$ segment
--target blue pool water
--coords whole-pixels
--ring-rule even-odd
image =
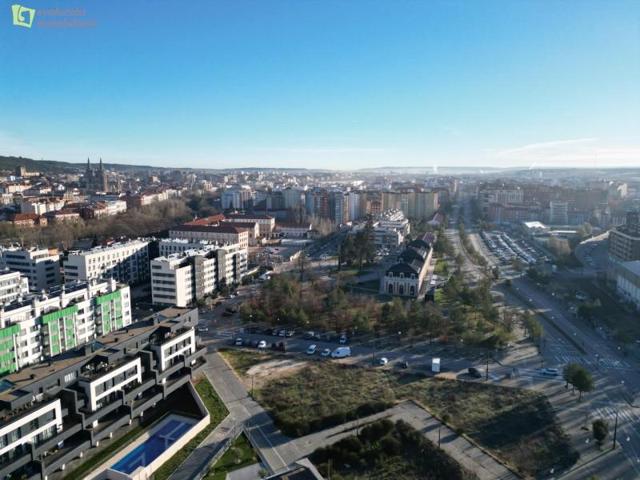
[[[192,424],[182,421],[173,418],[160,428],[145,441],[112,466],[111,468],[126,474],[132,474],[139,466],[147,466],[151,463],[166,450],[187,431],[192,427]]]

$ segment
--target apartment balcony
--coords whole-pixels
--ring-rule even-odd
[[[123,410],[113,412],[104,418],[103,417],[97,427],[91,430],[92,438],[92,444],[94,445],[98,442],[106,438],[110,438],[113,433],[123,426],[128,425],[131,419],[130,413]]]
[[[43,471],[48,475],[60,469],[75,458],[78,458],[91,447],[91,441],[79,435],[77,438],[70,439],[66,441],[63,447],[57,449],[51,454],[46,456],[40,461],[43,467]]]
[[[140,394],[144,392],[156,384],[156,378],[148,378],[144,379],[142,383],[137,385],[130,388],[131,384],[127,385],[124,390],[124,401],[127,405]]]
[[[73,417],[65,416],[63,423],[63,430],[58,433],[49,439],[35,446],[34,447],[34,457],[43,455],[43,454],[56,448],[59,443],[66,440],[76,434],[82,431],[82,423],[79,417]]]
[[[14,458],[9,461],[0,464],[0,478],[5,478],[9,477],[11,473],[30,463],[32,460],[32,453],[26,452]]]
[[[168,397],[172,393],[176,390],[190,381],[190,375],[186,375],[181,372],[175,374],[167,379],[166,383],[163,385],[164,389],[164,398]]]
[[[79,412],[84,415],[84,424],[85,428],[87,428],[96,421],[100,421],[101,418],[107,415],[120,407],[124,405],[122,392],[115,392],[120,394],[118,398],[113,400],[107,404],[100,408],[94,412],[90,412],[85,408]]]
[[[134,418],[144,413],[144,412],[163,399],[163,395],[162,391],[158,391],[154,389],[148,391],[141,397],[133,401],[131,407],[131,417]]]

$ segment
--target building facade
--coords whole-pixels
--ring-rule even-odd
[[[29,287],[32,292],[41,292],[57,286],[61,283],[60,265],[60,256],[57,249],[31,248],[32,249],[11,248],[0,251],[3,265],[10,270],[17,271],[27,278]]]
[[[180,307],[185,307],[190,305],[223,287],[240,283],[247,269],[247,251],[236,245],[208,246],[198,250],[185,250],[156,258],[151,261],[151,274],[152,300],[154,304],[167,305],[174,305]]]
[[[432,256],[432,247],[425,237],[421,239],[415,240],[409,243],[405,249],[400,255],[397,263],[391,266],[385,273],[381,280],[380,289],[380,293],[391,295],[417,298],[420,295],[424,281]]]
[[[88,450],[100,447],[103,441],[110,438],[121,429],[154,414],[157,409],[167,409],[173,403],[192,405],[184,396],[193,391],[188,383],[204,365],[206,348],[199,346],[194,329],[198,321],[197,310],[179,309],[172,308],[159,312],[150,318],[113,333],[102,340],[102,344],[93,344],[59,359],[55,359],[47,365],[34,367],[3,377],[9,387],[0,393],[0,477],[45,480],[55,474],[61,479],[70,462],[83,457]],[[201,411],[199,415],[206,416],[206,410]]]
[[[29,292],[28,279],[19,272],[7,270],[0,271],[0,304],[4,304],[9,303],[21,297],[26,296]]]
[[[149,261],[148,240],[137,239],[125,242],[120,242],[105,246],[98,246],[86,251],[70,251],[63,263],[65,281],[86,281],[103,278],[112,278],[122,283],[137,284],[149,280]]]

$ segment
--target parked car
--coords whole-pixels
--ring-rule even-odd
[[[312,355],[316,353],[317,347],[317,345],[313,344],[307,348],[306,352],[308,355]]]
[[[288,330],[285,332],[285,336],[288,337],[288,338],[293,336],[295,332],[293,331],[295,330]]]
[[[468,370],[468,374],[474,378],[482,378],[482,374],[481,373],[477,368],[473,367],[469,367]]]
[[[262,340],[258,342],[257,348],[260,349],[265,349],[267,348],[267,344],[265,340]]]
[[[239,338],[236,338],[235,343],[236,346],[242,346],[243,344],[243,339],[241,337],[237,337]]]
[[[331,353],[331,357],[334,358],[345,358],[351,356],[351,348],[349,347],[338,347]]]
[[[326,357],[330,356],[332,352],[331,351],[329,348],[326,348],[321,352],[321,356]]]
[[[278,336],[281,337],[285,337],[286,335],[286,330],[284,329],[282,329],[278,331]]]
[[[339,339],[339,343],[344,345],[345,344],[347,343],[348,339],[346,335],[344,334],[342,334]]]
[[[559,370],[556,368],[544,368],[542,372],[544,375],[551,376],[558,376],[559,374]]]
[[[398,364],[398,367],[404,369],[408,369],[409,367],[409,363],[407,361],[403,361]]]
[[[306,339],[308,340],[316,338],[315,332],[311,331],[307,331],[304,335],[304,339]]]
[[[381,357],[378,362],[378,363],[380,366],[384,366],[388,364],[388,359],[385,357]]]
[[[209,330],[210,329],[206,326],[198,326],[197,328],[198,332],[208,332]]]

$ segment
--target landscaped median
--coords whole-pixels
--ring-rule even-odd
[[[559,425],[550,404],[544,395],[537,392],[482,383],[440,379],[381,368],[371,369],[329,362],[310,362],[285,374],[278,374],[255,390],[254,396],[271,414],[277,426],[286,434],[297,437],[386,409],[397,402],[409,399],[414,400],[425,406],[437,417],[525,477],[536,477],[553,468],[560,471],[571,466],[577,461],[578,455],[571,446],[568,438]],[[246,373],[250,352],[230,350],[224,354],[232,366],[236,363],[235,356],[242,356]],[[261,354],[255,359],[263,363],[269,360],[269,354]]]
[[[165,480],[172,474],[215,428],[229,413],[225,406],[216,393],[213,387],[205,377],[201,377],[194,382],[195,388],[210,414],[210,423],[190,441],[183,448],[160,467],[154,474],[154,480]]]

